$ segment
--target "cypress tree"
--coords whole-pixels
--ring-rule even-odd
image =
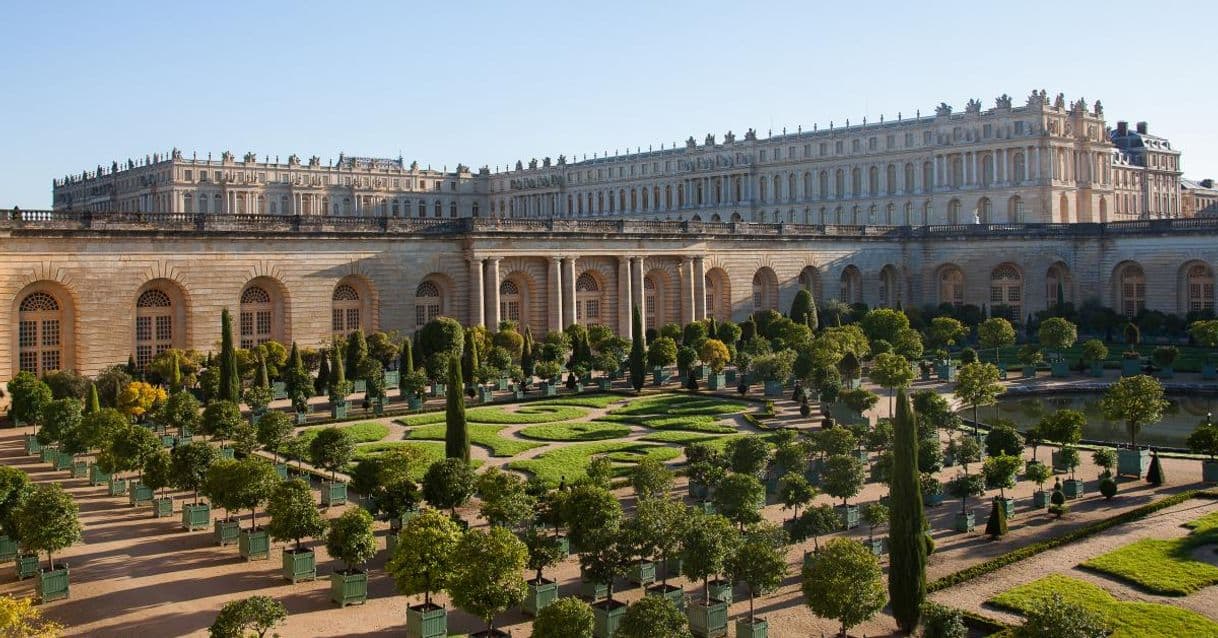
[[[792,321],[796,323],[805,323],[807,319],[807,315],[810,310],[811,302],[811,295],[807,289],[801,288],[796,294],[793,300],[789,316]]]
[[[818,311],[814,296],[809,291],[809,300],[807,313],[805,316],[805,323],[814,331],[819,330],[819,318]],[[900,310],[899,301],[898,303],[898,310]]]
[[[461,458],[468,464],[470,457],[470,447],[468,427],[466,421],[464,399],[462,393],[463,382],[460,362],[456,354],[452,354],[449,366],[448,388],[446,394],[446,421],[445,444],[446,458]]]
[[[476,342],[471,331],[467,330],[464,342],[464,350],[461,362],[461,369],[463,378],[472,380],[475,376],[476,371],[480,365],[478,349]]]
[[[261,357],[259,363],[259,367],[256,382],[256,386],[263,388],[270,388],[269,374],[268,373],[265,357]]]
[[[309,377],[297,344],[293,342],[289,357],[287,369],[282,377],[285,383],[285,391],[296,407],[298,402],[304,400],[310,394]]]
[[[629,365],[632,385],[636,392],[641,391],[645,381],[644,377],[645,371],[645,338],[640,311],[636,304],[632,311],[632,345],[628,361]]]
[[[996,498],[992,500],[991,511],[986,527],[985,532],[992,539],[996,539],[1006,534],[1008,530],[1008,526],[1005,507],[1001,504],[999,499]]]
[[[233,339],[231,316],[227,308],[222,311],[222,326],[219,381],[219,388],[217,399],[239,404],[241,400],[241,380],[238,370]]]
[[[345,370],[349,370],[353,377],[358,374],[362,363],[368,356],[368,348],[366,339],[361,329],[357,329],[350,334],[346,343],[345,353],[346,357],[345,364]]]
[[[332,393],[346,382],[345,368],[343,358],[340,352],[333,353],[333,364],[330,371],[330,376],[328,385]],[[338,397],[341,400],[346,397]]]
[[[173,364],[170,370],[170,375],[168,381],[171,392],[179,392],[182,388],[182,377],[180,365],[180,361],[176,355],[173,359]]]
[[[414,366],[412,341],[406,338],[401,345],[399,360],[399,366],[400,376],[403,377],[414,372]]]
[[[926,575],[927,553],[923,535],[926,525],[919,479],[916,420],[905,389],[901,388],[897,391],[894,429],[892,473],[890,485],[890,520],[889,527],[890,569],[888,585],[893,615],[900,629],[907,634],[912,633],[919,624],[922,605],[926,597]]]
[[[328,387],[331,372],[329,362],[329,357],[326,350],[322,350],[319,354],[319,369],[317,378],[316,378],[314,387],[315,395],[323,395]]]
[[[1153,452],[1151,461],[1146,478],[1147,482],[1154,486],[1160,486],[1165,482],[1165,478],[1157,452]]]
[[[129,354],[129,358],[126,366],[126,370],[127,374],[133,378],[138,378],[138,373],[139,371],[136,365],[133,355]]]
[[[534,342],[530,326],[526,325],[523,337],[522,351],[520,362],[523,373],[526,379],[530,378],[534,375],[535,361],[533,352],[534,346]]]
[[[91,383],[87,402],[85,406],[85,414],[93,414],[100,411],[99,397],[95,383]]]

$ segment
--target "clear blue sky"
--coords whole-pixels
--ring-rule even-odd
[[[1218,49],[1213,34],[1218,5],[1207,2],[1056,2],[1023,2],[806,2],[388,2],[8,2],[0,50],[0,206],[48,207],[52,178],[178,146],[185,152],[271,155],[334,158],[340,153],[404,158],[436,167],[512,165],[518,159],[622,150],[755,127],[759,132],[907,114],[945,101],[959,109],[974,96],[990,107],[995,96],[1009,92],[1020,104],[1033,88],[1103,100],[1109,122],[1145,120],[1183,152],[1186,177],[1218,176],[1218,136],[1212,123],[1218,90],[1211,73]]]

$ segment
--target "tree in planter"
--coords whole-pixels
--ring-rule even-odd
[[[199,500],[199,495],[205,483],[210,466],[219,459],[219,454],[214,447],[202,442],[194,442],[176,447],[171,451],[171,465],[173,477],[173,487],[193,492],[193,499],[192,504],[197,505]]]
[[[1082,345],[1082,360],[1090,364],[1102,364],[1109,354],[1109,350],[1102,340],[1098,339],[1091,339],[1086,341]]]
[[[845,637],[850,628],[874,616],[887,603],[879,560],[868,550],[858,543],[847,539],[838,538],[829,541],[821,551],[814,554],[806,561],[801,574],[802,590],[805,602],[817,616],[838,620],[841,624],[841,636]]]
[[[1079,453],[1077,449],[1071,446],[1063,446],[1060,451],[1060,458],[1063,465],[1070,471],[1070,480],[1075,480],[1075,470],[1081,463]]]
[[[482,502],[480,509],[480,515],[493,526],[503,526],[511,530],[518,529],[524,522],[530,522],[535,512],[536,500],[526,490],[525,480],[518,475],[503,471],[496,467],[490,467],[475,479],[475,490]]]
[[[691,372],[699,360],[697,351],[691,346],[687,345],[683,345],[678,348],[677,353],[676,361],[678,368],[683,374],[687,374]]]
[[[861,491],[865,481],[865,475],[864,464],[855,456],[839,454],[828,457],[825,468],[822,474],[822,491],[832,497],[842,499],[842,506],[848,506],[848,500],[858,495]]]
[[[972,407],[974,434],[977,434],[978,414],[978,406],[994,404],[999,395],[1005,391],[1004,387],[999,381],[999,370],[992,364],[978,362],[963,366],[958,373],[957,383],[953,391],[956,397]]]
[[[591,460],[585,472],[586,476],[581,480],[606,489],[610,489],[612,480],[614,476],[614,466],[611,460],[605,456],[597,456]]]
[[[653,341],[648,348],[647,361],[650,368],[661,368],[673,365],[677,360],[677,347],[675,341],[668,337],[660,337]]]
[[[1194,430],[1188,437],[1186,442],[1190,450],[1197,454],[1208,456],[1212,463],[1218,455],[1218,425],[1208,419],[1199,423]]]
[[[49,570],[54,571],[53,553],[67,548],[80,541],[82,536],[82,527],[78,518],[79,509],[72,497],[58,483],[34,484],[27,497],[18,504],[13,514],[18,540],[23,548],[33,553],[43,552],[47,554]]]
[[[962,467],[967,471],[969,464],[979,461],[981,457],[981,446],[974,437],[966,435],[962,435],[951,438],[947,446],[947,450]]]
[[[905,391],[901,389],[898,393],[893,429],[893,458],[890,491],[891,508],[889,533],[890,567],[888,590],[892,600],[893,614],[900,629],[908,633],[916,628],[926,593],[925,575],[927,552],[923,537],[927,524],[922,504],[921,478],[918,465],[920,450],[915,416]],[[933,479],[938,490],[937,479]]]
[[[1073,346],[1077,339],[1077,327],[1069,321],[1060,317],[1051,317],[1041,322],[1038,331],[1038,339],[1042,347],[1050,349],[1054,354],[1055,359],[1060,359],[1064,356],[1063,352]]]
[[[761,521],[760,510],[765,505],[765,488],[754,475],[737,473],[731,473],[720,482],[713,496],[716,511],[737,524],[742,532],[747,525]]]
[[[213,440],[225,441],[231,438],[238,428],[245,420],[242,416],[237,403],[225,400],[217,400],[211,402],[204,408],[200,422],[198,426],[201,433]]]
[[[314,388],[312,379],[305,365],[297,344],[293,342],[287,366],[283,373],[285,392],[291,403],[295,412],[299,413],[306,412],[308,408],[308,399],[313,393]]]
[[[785,576],[786,568],[786,551],[788,543],[788,536],[784,530],[769,523],[762,523],[748,529],[743,535],[742,540],[728,557],[724,567],[734,582],[742,582],[746,585],[749,595],[749,606],[748,623],[755,624],[754,600],[756,596],[771,593],[780,587]]]
[[[794,525],[799,516],[799,508],[807,506],[818,493],[817,489],[810,484],[801,472],[792,470],[779,479],[778,490],[778,499],[784,510],[793,509],[790,525]]]
[[[1157,367],[1164,369],[1170,369],[1179,355],[1179,348],[1169,345],[1156,347],[1152,354],[1152,359]]]
[[[374,358],[365,357],[357,370],[359,377],[365,381],[366,395],[367,400],[380,402],[382,407],[387,395],[387,391],[384,368],[380,361]]]
[[[533,623],[533,638],[593,638],[595,622],[594,612],[589,604],[575,597],[564,597],[556,600],[538,613]]]
[[[375,537],[373,533],[373,520],[371,514],[361,508],[350,508],[330,523],[330,528],[325,544],[329,555],[342,561],[345,567],[340,573],[346,575],[358,573],[358,566],[363,565],[374,556],[377,550]]]
[[[8,465],[0,465],[0,533],[8,536],[12,539],[16,539],[18,534],[14,518],[17,507],[29,494],[32,485],[29,477],[24,471]]]
[[[698,354],[699,358],[710,368],[712,373],[717,375],[721,373],[731,357],[730,352],[725,344],[721,341],[717,339],[707,339],[702,344]]]
[[[1158,422],[1162,417],[1163,411],[1169,406],[1164,397],[1163,385],[1154,378],[1144,375],[1137,375],[1121,378],[1111,385],[1100,400],[1100,408],[1106,419],[1124,422],[1130,438],[1130,446],[1136,448],[1136,438],[1142,427]]]
[[[329,399],[332,405],[336,406],[345,404],[348,396],[353,392],[353,383],[347,380],[346,370],[342,352],[336,343],[336,348],[331,357],[333,361],[330,372],[330,377],[328,381]]]
[[[730,440],[725,448],[728,466],[733,472],[755,476],[759,475],[766,466],[769,456],[769,445],[760,437],[744,437]]]
[[[874,502],[866,504],[862,509],[862,519],[868,526],[868,539],[869,543],[874,541],[875,529],[889,523],[890,519],[890,512],[889,507],[879,502]]]
[[[293,433],[295,427],[291,420],[285,413],[278,411],[270,411],[259,417],[256,429],[256,442],[272,454],[275,462],[279,463],[279,451]]]
[[[982,476],[968,473],[969,472],[961,472],[948,482],[947,487],[948,493],[955,498],[961,499],[962,503],[961,515],[968,515],[967,501],[969,497],[976,496],[980,496],[984,494],[984,481]]]
[[[230,513],[244,509],[249,509],[251,513],[251,531],[259,529],[257,523],[257,509],[267,501],[279,481],[278,475],[270,464],[258,457],[248,457],[238,460],[218,463],[209,468],[208,483],[219,482],[223,486],[219,488],[224,492],[225,508]],[[227,475],[221,478],[218,474]]]
[[[648,498],[640,500],[637,504],[633,518],[629,519],[626,524],[629,541],[636,557],[641,561],[653,556],[657,557],[665,566],[660,584],[667,590],[668,560],[675,557],[690,523],[690,510],[681,503],[661,498]]]
[[[456,509],[465,504],[474,493],[475,485],[475,475],[466,462],[455,458],[449,458],[433,463],[428,469],[423,478],[423,495],[425,500],[437,509],[447,509],[453,518],[457,518]]]
[[[159,491],[162,499],[166,498],[165,489],[174,485],[174,477],[171,453],[165,450],[160,450],[147,457],[144,461],[142,482],[148,487],[155,491]]]
[[[39,380],[33,373],[26,371],[21,371],[8,383],[8,389],[11,396],[10,417],[24,424],[33,425],[35,435],[41,419],[43,410],[53,399],[52,389],[45,383]]]
[[[445,451],[446,457],[459,459],[468,464],[470,457],[470,442],[468,426],[466,420],[464,398],[462,394],[463,382],[461,374],[461,368],[455,355],[450,359],[448,385],[446,396],[445,428]]]
[[[644,499],[665,495],[672,489],[674,481],[674,473],[663,463],[650,457],[645,457],[639,461],[631,471],[630,476],[630,482],[639,499]]]
[[[581,484],[568,491],[566,499],[562,504],[562,519],[567,522],[569,538],[574,547],[581,548],[590,547],[603,530],[619,527],[623,516],[621,504],[607,489],[592,484]]]
[[[876,356],[873,361],[870,373],[871,379],[882,387],[890,391],[889,402],[889,410],[892,414],[893,406],[893,394],[897,388],[907,388],[914,378],[914,370],[908,361],[900,355],[891,353],[884,353]]]
[[[926,332],[927,346],[937,349],[945,348],[955,345],[958,341],[968,335],[968,329],[959,321],[951,317],[942,316],[933,318]]]
[[[614,636],[616,638],[686,638],[690,635],[688,619],[672,601],[664,597],[646,596],[628,607]]]
[[[272,539],[279,541],[293,541],[297,552],[302,551],[302,539],[307,537],[318,538],[324,535],[327,529],[327,520],[321,516],[313,494],[308,484],[299,478],[287,481],[283,481],[276,485],[270,496],[267,508],[270,521],[267,529]]]
[[[233,339],[231,316],[227,308],[223,308],[221,316],[221,349],[218,366],[219,370],[219,388],[216,398],[221,401],[226,401],[235,404],[241,400],[241,381]]]
[[[311,463],[317,467],[330,471],[332,481],[336,480],[336,471],[349,463],[354,453],[354,443],[352,437],[347,431],[334,427],[327,427],[318,432],[309,445],[309,454]]]
[[[530,527],[521,535],[527,550],[527,558],[526,567],[535,572],[535,576],[531,583],[537,585],[547,582],[542,573],[544,569],[558,564],[567,555],[563,551],[559,539],[541,527]]]
[[[82,405],[80,401],[72,398],[54,399],[42,409],[42,427],[36,436],[39,443],[45,446],[56,444],[60,444],[60,452],[74,455],[84,451],[80,441],[79,431],[82,420]]]
[[[453,572],[448,581],[447,587],[456,606],[484,620],[487,624],[488,635],[494,635],[493,617],[524,600],[526,585],[521,573],[527,563],[527,547],[509,531],[499,527],[491,527],[488,531],[474,530],[466,533],[457,545],[452,566]]]
[[[614,582],[625,574],[637,550],[631,545],[633,539],[629,537],[627,529],[622,525],[619,520],[595,529],[585,530],[585,537],[581,543],[579,561],[582,575],[594,583],[606,585],[607,604],[613,606]]]
[[[1106,499],[1110,499],[1114,497],[1118,487],[1116,482],[1113,478],[1113,468],[1117,467],[1118,457],[1116,451],[1110,448],[1100,447],[1093,451],[1092,458],[1093,462],[1101,468],[1099,479],[1099,489],[1101,493]]]
[[[811,536],[814,542],[814,551],[819,551],[819,536],[829,534],[841,528],[841,518],[831,505],[821,504],[809,508],[797,519],[792,529],[792,540],[801,541]]]
[[[1005,488],[1015,487],[1015,476],[1023,462],[1019,456],[1002,454],[1002,455],[987,457],[983,464],[983,474],[988,485],[998,487],[1000,491],[1000,498],[1005,501]]]
[[[210,638],[245,638],[251,635],[262,638],[287,618],[287,611],[283,604],[268,596],[256,595],[246,598],[232,601],[225,604],[208,630]]]
[[[1086,417],[1081,411],[1066,409],[1059,409],[1041,419],[1035,428],[1044,439],[1055,442],[1064,447],[1076,444],[1081,440],[1083,427],[1086,423]]]
[[[202,431],[200,427],[201,417],[200,412],[201,406],[193,394],[183,391],[172,394],[168,397],[164,406],[161,410],[159,418],[167,426],[175,428],[179,437],[187,432]]]
[[[1043,484],[1052,476],[1052,472],[1048,466],[1040,463],[1031,463],[1026,465],[1025,472],[1025,477],[1029,480],[1033,481],[1037,486],[1038,491],[1043,491]]]
[[[728,560],[735,552],[742,539],[740,535],[733,527],[731,521],[720,515],[710,515],[695,513],[691,520],[682,543],[682,556],[681,573],[691,580],[703,582],[703,600],[706,605],[711,604],[709,585],[710,579],[726,572]]]
[[[987,456],[998,456],[1006,454],[1017,454],[1023,449],[1025,441],[1011,422],[1000,420],[994,423],[985,438],[985,450]]]
[[[1016,333],[1010,321],[1001,317],[993,317],[981,323],[978,327],[978,339],[980,347],[994,350],[996,364],[1002,368],[1000,349],[1013,345],[1016,339]]]
[[[450,518],[437,510],[425,509],[418,515],[406,521],[399,534],[400,539],[387,566],[387,570],[393,577],[397,591],[408,596],[424,593],[424,608],[431,608],[430,594],[445,589],[453,573],[454,554],[462,538],[462,531]]]
[[[140,426],[129,425],[115,433],[107,449],[103,449],[99,455],[99,463],[108,469],[109,473],[119,473],[131,471],[137,471],[138,480],[142,480],[143,468],[148,458],[163,449],[160,439],[148,429]]]

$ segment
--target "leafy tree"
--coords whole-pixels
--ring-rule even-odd
[[[760,437],[741,437],[729,441],[726,447],[726,454],[729,468],[734,472],[756,476],[764,469],[769,457],[769,445]]]
[[[1163,385],[1157,380],[1145,374],[1121,378],[1109,387],[1100,401],[1100,408],[1106,419],[1124,422],[1130,438],[1131,446],[1136,447],[1136,438],[1142,427],[1158,422],[1169,404],[1164,398]]]
[[[43,426],[36,436],[37,440],[43,445],[60,444],[60,451],[74,455],[84,451],[83,447],[80,442],[80,430],[82,419],[82,406],[80,400],[69,398],[53,400],[44,407],[42,413]]]
[[[910,633],[917,627],[923,602],[926,596],[926,574],[927,552],[923,537],[927,524],[922,504],[922,494],[918,463],[920,453],[914,413],[904,390],[899,390],[894,418],[893,465],[889,491],[891,506],[889,533],[890,563],[888,590],[892,600],[893,614],[902,632]]]
[[[121,389],[117,399],[117,408],[137,421],[141,421],[143,417],[165,402],[167,395],[163,388],[155,387],[144,381],[135,381]]]
[[[526,568],[535,571],[535,577],[532,583],[537,584],[544,583],[543,570],[559,563],[566,555],[561,546],[560,539],[540,527],[530,527],[522,533],[521,538],[527,548],[527,557]]]
[[[1000,497],[1005,500],[1005,488],[1014,487],[1016,474],[1023,463],[1022,459],[1016,455],[1001,454],[994,456],[990,456],[985,459],[983,466],[983,473],[988,484],[992,486],[997,486],[1000,490]]]
[[[87,399],[85,405],[85,414],[92,414],[98,412],[101,408],[97,388],[95,383],[90,383]]]
[[[1077,328],[1072,322],[1060,317],[1052,317],[1042,321],[1038,330],[1038,339],[1042,346],[1051,349],[1056,352],[1058,357],[1062,356],[1061,352],[1071,347],[1077,341]]]
[[[900,310],[889,308],[878,308],[865,314],[859,322],[868,339],[872,342],[879,340],[895,343],[901,331],[910,327],[908,317]]]
[[[1206,455],[1212,462],[1218,454],[1218,425],[1207,420],[1200,423],[1188,437],[1186,441],[1187,445],[1194,453]]]
[[[256,432],[257,443],[273,454],[276,462],[278,462],[278,452],[292,434],[295,427],[291,420],[285,413],[277,411],[269,411],[261,416],[258,420]]]
[[[817,494],[817,490],[807,480],[802,473],[796,470],[789,472],[780,478],[778,486],[778,499],[784,510],[793,509],[791,521],[793,525],[799,517],[799,508],[808,505]]]
[[[228,308],[223,308],[221,316],[221,349],[219,363],[219,389],[216,398],[221,401],[227,401],[236,404],[241,400],[241,379],[239,374],[235,349],[233,341],[232,322]]]
[[[808,325],[808,312],[814,312],[814,302],[811,293],[805,288],[801,288],[796,294],[792,302],[791,309],[789,315],[790,319],[796,323]]]
[[[676,363],[677,355],[677,347],[675,341],[669,337],[660,337],[653,341],[648,348],[647,359],[648,365],[653,368],[670,366]]]
[[[98,461],[112,472],[137,471],[141,478],[145,463],[148,458],[163,449],[160,439],[148,429],[138,425],[128,425],[124,428],[115,432],[108,448],[102,450]]]
[[[843,506],[848,505],[848,500],[861,492],[865,479],[864,464],[855,456],[839,454],[828,457],[822,475],[822,490],[827,494],[833,497],[842,499]]]
[[[331,367],[329,361],[330,357],[325,350],[319,351],[319,361],[318,374],[314,381],[314,388],[315,394],[320,395],[328,389],[332,374]]]
[[[1016,333],[1010,321],[1001,317],[993,317],[981,323],[978,327],[978,337],[980,346],[987,349],[992,348],[995,352],[995,360],[1001,368],[1001,360],[1000,349],[1014,344],[1016,339]]]
[[[20,371],[8,384],[8,389],[11,396],[10,416],[23,423],[34,425],[34,432],[37,433],[37,427],[41,420],[43,410],[53,399],[52,389],[45,383],[39,380],[33,373],[26,371]]]
[[[977,430],[979,405],[992,405],[1005,390],[1004,386],[999,382],[999,370],[992,364],[976,362],[963,366],[958,373],[957,383],[953,393],[963,402],[973,407],[974,434]]]
[[[227,502],[225,509],[231,512],[235,510],[246,509],[251,510],[251,530],[258,529],[256,514],[259,507],[268,501],[275,487],[280,481],[278,475],[270,464],[260,457],[246,457],[239,460],[227,462],[223,465],[216,464],[209,468],[209,482],[214,474],[223,472],[228,475],[220,480],[226,482]]]
[[[54,399],[72,398],[82,402],[85,398],[91,383],[89,379],[73,370],[55,370],[44,375],[42,380],[51,390]]]
[[[439,317],[430,321],[421,328],[418,334],[418,353],[427,364],[428,370],[433,379],[439,379],[444,377],[433,361],[442,361],[447,363],[454,354],[459,357],[464,350],[464,330],[457,320],[447,317]]]
[[[300,552],[302,539],[308,537],[321,537],[327,529],[327,521],[321,516],[309,485],[300,479],[279,482],[270,496],[267,511],[271,520],[268,526],[269,535],[275,540],[284,541],[294,541],[296,550]]]
[[[792,538],[796,540],[803,540],[810,537],[814,540],[814,550],[819,551],[818,536],[829,534],[841,528],[841,518],[831,505],[821,504],[809,508],[797,519],[792,529]]]
[[[724,368],[731,358],[730,352],[727,346],[721,340],[711,338],[703,341],[698,354],[699,359],[711,368],[712,373],[717,374],[721,373]]]
[[[462,538],[461,529],[447,516],[436,510],[426,509],[405,523],[399,535],[400,540],[386,568],[393,577],[397,590],[405,596],[424,594],[424,605],[431,606],[430,595],[445,588],[453,574],[454,555]]]
[[[175,447],[171,452],[171,462],[173,478],[173,485],[180,489],[193,491],[193,504],[197,505],[200,491],[204,485],[209,467],[219,459],[219,453],[213,446],[197,441],[188,444]]]
[[[247,598],[230,601],[222,607],[216,619],[208,629],[210,638],[244,638],[249,635],[246,631],[252,631],[255,636],[262,638],[271,630],[283,622],[287,616],[287,611],[282,603],[264,595],[255,595]]]
[[[672,489],[674,481],[674,474],[662,462],[650,457],[644,457],[631,471],[630,480],[636,494],[641,500],[655,496],[662,496]]]
[[[160,420],[170,427],[176,428],[179,435],[183,434],[187,431],[201,430],[200,425],[201,419],[199,402],[194,395],[188,392],[178,392],[170,395],[159,414]]]
[[[994,425],[985,437],[985,448],[987,456],[997,456],[1005,454],[1018,454],[1024,447],[1024,439],[1010,422],[994,423]]]
[[[439,509],[448,509],[453,517],[456,518],[456,508],[464,505],[474,493],[475,475],[467,463],[461,459],[449,458],[433,463],[428,469],[423,478],[423,494],[426,502]]]
[[[101,405],[105,407],[115,407],[118,394],[120,390],[134,379],[126,372],[124,366],[116,365],[104,369],[95,379],[100,399]],[[218,383],[218,369],[216,369],[216,383]],[[215,396],[214,391],[207,396]],[[12,386],[10,381],[10,391]]]
[[[981,476],[967,473],[969,472],[961,472],[948,482],[947,487],[948,493],[954,497],[962,500],[962,514],[968,514],[967,503],[967,499],[971,496],[979,496],[984,494],[984,482]]]
[[[660,498],[647,498],[639,501],[635,510],[634,516],[625,523],[627,540],[635,556],[641,561],[656,555],[664,564],[677,553],[690,521],[690,510],[682,503]],[[666,567],[661,580],[663,585],[667,586],[668,571]]]
[[[162,498],[165,498],[165,489],[173,484],[172,458],[169,452],[165,450],[160,450],[145,459],[143,470],[143,483],[154,491],[159,490]]]
[[[1087,362],[1092,363],[1099,363],[1105,360],[1109,353],[1107,346],[1099,339],[1090,339],[1082,344],[1082,359]]]
[[[32,484],[29,477],[24,471],[8,465],[0,465],[0,533],[14,539],[18,539],[18,531],[16,527],[15,514],[19,504],[29,496]]]
[[[285,391],[293,407],[296,412],[305,412],[308,407],[308,399],[314,388],[311,376],[305,366],[298,346],[293,342],[287,368],[284,372]]]
[[[331,557],[337,558],[345,564],[345,573],[351,573],[357,565],[362,565],[374,556],[377,550],[375,537],[373,533],[373,520],[371,514],[361,508],[350,508],[331,522],[326,541],[327,551]]]
[[[709,515],[696,513],[691,519],[682,544],[682,556],[681,573],[691,580],[703,582],[703,599],[706,604],[710,604],[709,585],[710,579],[726,571],[728,559],[734,554],[741,540],[740,534],[732,527],[732,522],[721,515]]]
[[[462,394],[463,383],[460,364],[454,354],[450,359],[448,385],[446,397],[445,430],[445,451],[446,457],[459,459],[468,465],[470,457],[470,436],[466,420],[464,398]]]
[[[803,593],[805,602],[817,616],[838,620],[841,624],[841,636],[845,636],[850,628],[874,616],[887,602],[882,577],[882,570],[878,560],[869,550],[858,543],[847,539],[837,538],[828,542],[822,550],[810,556],[804,565],[801,576]]]
[[[534,515],[535,498],[527,492],[524,479],[516,474],[503,471],[496,467],[490,467],[475,479],[475,490],[481,499],[480,514],[493,526],[503,526],[515,530]]]
[[[1060,593],[1055,592],[1037,603],[1029,607],[1025,613],[1025,623],[1014,630],[1014,637],[1019,638],[1041,638],[1049,635],[1055,638],[1105,638],[1110,635],[1111,629],[1102,616],[1086,607],[1066,601]]]
[[[345,369],[351,371],[352,374],[358,375],[361,368],[361,364],[368,358],[369,354],[368,345],[362,330],[358,328],[348,336],[344,350],[345,359],[344,364]]]
[[[46,552],[50,569],[54,571],[53,553],[67,548],[80,541],[82,536],[82,527],[78,518],[79,508],[71,496],[57,483],[43,483],[34,485],[26,498],[19,503],[14,513],[14,520],[21,547],[32,552]]]
[[[755,622],[754,598],[758,595],[764,595],[775,591],[781,586],[787,567],[786,559],[787,535],[781,528],[769,523],[762,523],[744,532],[742,541],[728,558],[725,566],[733,581],[744,582],[749,592],[749,623]]]
[[[967,638],[968,632],[963,620],[963,615],[959,610],[951,608],[928,601],[923,604],[921,612],[922,616],[922,638]]]
[[[487,530],[472,530],[464,535],[456,549],[452,575],[448,584],[448,589],[456,606],[484,620],[487,624],[488,635],[494,635],[493,617],[522,602],[526,594],[526,583],[521,573],[527,563],[527,547],[509,530],[499,527],[492,527]]]
[[[645,596],[628,607],[613,638],[688,638],[690,634],[688,621],[684,613],[669,599],[656,596]]]
[[[873,361],[870,376],[879,385],[891,391],[901,388],[907,388],[914,378],[914,372],[912,367],[906,359],[900,355],[891,353],[884,353],[876,356]],[[890,414],[893,408],[892,404],[893,398],[890,393],[889,408]]]
[[[738,525],[743,532],[745,525],[761,521],[760,510],[765,505],[765,488],[754,475],[733,473],[721,480],[713,495],[713,501],[718,512]]]
[[[945,316],[940,316],[933,318],[927,331],[927,339],[932,348],[943,348],[954,345],[968,334],[968,331],[960,321],[954,318]]]
[[[612,461],[605,456],[597,456],[590,461],[586,471],[586,481],[590,483],[604,488],[609,490],[614,474],[614,467]]]
[[[1037,432],[1045,439],[1052,441],[1064,446],[1076,444],[1081,440],[1083,427],[1086,423],[1086,417],[1081,411],[1066,409],[1060,409],[1041,418],[1036,427]]]
[[[328,427],[319,431],[309,445],[310,460],[313,465],[330,471],[332,480],[336,479],[337,470],[345,466],[351,459],[354,453],[354,442],[350,434],[346,431],[336,427]]]
[[[570,489],[562,506],[562,517],[567,523],[570,542],[580,548],[589,547],[607,530],[618,528],[623,516],[621,504],[613,494],[604,488],[589,484],[581,484]]]
[[[562,597],[539,611],[533,623],[533,638],[593,638],[595,619],[594,613],[590,605],[576,597]]]
[[[200,431],[214,440],[226,440],[232,437],[241,423],[245,421],[241,414],[237,403],[222,399],[210,402],[204,409],[199,427]]]
[[[347,380],[346,369],[340,343],[336,343],[334,352],[331,357],[332,363],[328,385],[330,402],[335,405],[342,405],[346,403],[348,397],[353,389],[353,384]],[[356,373],[356,369],[351,372]]]

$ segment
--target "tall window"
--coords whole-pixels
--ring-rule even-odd
[[[958,306],[963,305],[964,279],[963,273],[956,266],[952,266],[943,269],[940,274],[939,281],[939,303],[948,303]]]
[[[416,288],[415,302],[416,328],[420,328],[430,321],[440,316],[442,312],[442,296],[438,287],[432,281],[424,281]]]
[[[840,292],[839,296],[840,300],[848,304],[860,303],[862,301],[861,280],[861,273],[857,267],[852,265],[846,267],[842,273],[840,281]]]
[[[1187,307],[1188,311],[1202,311],[1206,310],[1213,311],[1214,307],[1214,277],[1212,272],[1205,264],[1195,264],[1189,268],[1187,275],[1188,279],[1188,303]]]
[[[521,308],[521,296],[520,291],[516,283],[510,280],[504,280],[500,286],[500,312],[501,320],[506,320],[516,322],[520,322]]]
[[[341,284],[335,288],[332,297],[332,332],[337,336],[346,336],[361,327],[361,302],[358,292],[351,286],[347,284]]]
[[[900,289],[896,271],[892,266],[885,266],[880,273],[879,299],[881,307],[894,307],[900,300]]]
[[[244,349],[250,349],[272,339],[273,307],[271,296],[265,289],[259,286],[250,286],[243,291],[240,300],[240,347]]]
[[[33,292],[22,300],[19,307],[19,332],[18,345],[20,369],[40,375],[61,368],[62,364],[62,346],[61,335],[62,313],[61,307],[56,298],[48,292]]]
[[[759,311],[777,309],[778,301],[776,277],[769,268],[763,268],[755,273],[752,283],[753,293],[753,311]]]
[[[136,348],[135,355],[137,367],[143,370],[157,354],[173,347],[173,305],[171,299],[164,291],[157,289],[150,289],[141,294],[137,300],[135,333],[136,337]]]
[[[601,301],[599,283],[590,273],[584,272],[576,279],[576,305],[578,319],[582,322],[588,324],[600,323],[601,317]]]
[[[1134,318],[1145,306],[1145,277],[1143,269],[1138,264],[1129,264],[1121,270],[1119,279],[1120,293],[1120,304],[1121,312],[1128,318]]]
[[[990,302],[994,316],[1002,316],[1011,321],[1018,321],[1022,316],[1022,280],[1020,272],[1008,264],[1003,264],[992,271],[991,279]]]
[[[657,288],[652,277],[648,276],[644,278],[644,296],[645,318],[646,325],[657,329],[660,327],[657,323],[658,317],[660,316],[657,308],[658,300]]]
[[[704,287],[706,312],[708,317],[718,317],[717,312],[717,306],[716,302],[717,292],[714,280],[709,273],[704,276]]]

